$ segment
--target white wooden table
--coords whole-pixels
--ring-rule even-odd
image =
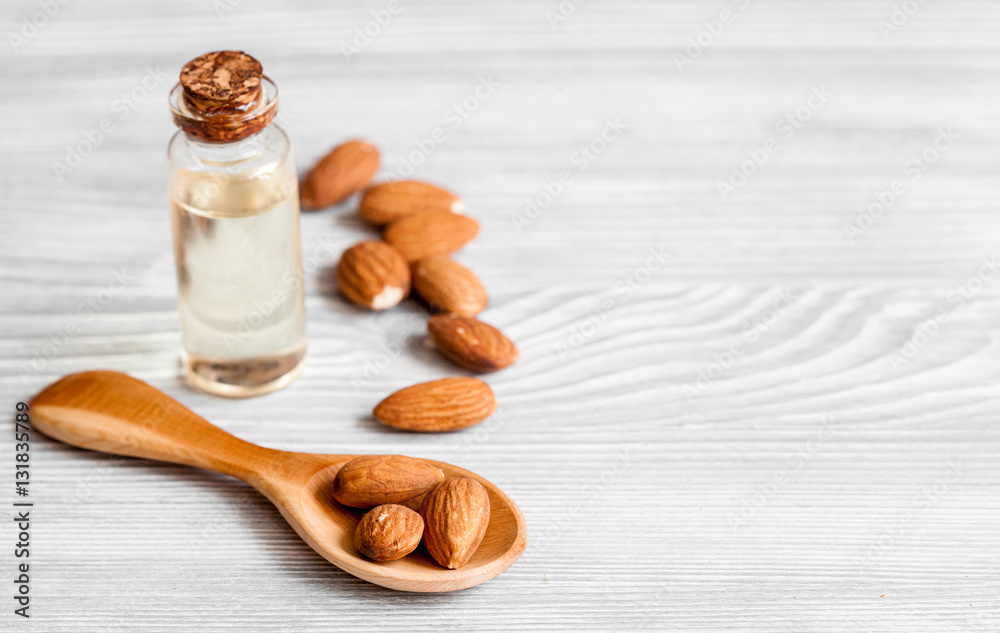
[[[11,424],[0,432],[2,631],[397,630],[1000,631],[1000,382],[1000,279],[990,267],[1000,253],[1000,100],[997,4],[981,0],[897,4],[916,12],[893,16],[893,2],[882,1],[614,2],[560,3],[408,1],[360,52],[346,57],[342,49],[388,2],[181,1],[149,3],[78,0],[61,7],[34,35],[0,50],[0,177],[2,402]],[[488,379],[503,404],[500,419],[457,435],[417,436],[386,430],[368,416],[378,399],[402,386],[456,372],[423,342],[423,314],[416,306],[371,316],[339,299],[329,272],[343,248],[371,235],[348,206],[302,217],[308,284],[310,360],[303,377],[283,393],[236,403],[193,392],[178,377],[174,273],[164,183],[164,149],[172,130],[165,97],[185,60],[219,47],[245,49],[261,59],[279,89],[301,168],[347,137],[367,137],[383,149],[385,174],[407,172],[401,158],[425,145],[412,174],[462,193],[483,232],[458,258],[479,273],[493,296],[484,318],[508,332],[523,352],[519,364]],[[14,617],[13,416],[15,404],[65,373],[103,366],[147,380],[238,436],[269,446],[319,452],[404,453],[454,462],[494,480],[520,504],[529,524],[529,549],[506,574],[478,588],[449,595],[407,595],[366,584],[331,566],[300,541],[269,504],[236,481],[191,469],[89,453],[35,436],[32,446],[31,619]],[[67,172],[53,166],[107,118],[111,124],[89,156]],[[21,0],[4,4],[4,33],[20,33],[40,4]],[[858,225],[858,215],[896,182],[894,200]],[[763,162],[743,184],[731,173],[753,154]],[[545,197],[561,173],[562,192]]]

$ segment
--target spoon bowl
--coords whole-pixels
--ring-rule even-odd
[[[341,466],[358,455],[325,455],[274,450],[251,444],[217,428],[162,392],[135,378],[114,371],[89,371],[66,376],[38,393],[29,404],[33,428],[53,438],[81,448],[195,466],[236,477],[252,485],[272,502],[302,539],[323,557],[354,576],[391,589],[419,592],[453,591],[475,586],[502,573],[525,551],[527,535],[523,516],[516,504],[496,486],[480,476],[447,463],[426,460],[443,471],[447,478],[468,476],[483,484],[490,498],[490,521],[481,545],[468,563],[455,571],[439,566],[422,548],[399,560],[376,563],[364,558],[353,547],[353,534],[365,510],[346,507],[333,500],[332,483]],[[422,496],[403,504],[417,510]]]

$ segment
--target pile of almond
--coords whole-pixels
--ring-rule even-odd
[[[335,272],[340,293],[349,301],[372,310],[391,309],[411,294],[422,301],[434,315],[428,321],[428,333],[439,351],[456,365],[475,372],[494,372],[510,365],[518,359],[518,348],[498,329],[475,318],[489,304],[486,290],[474,273],[449,257],[473,239],[479,231],[478,222],[464,215],[464,201],[445,189],[420,181],[393,181],[367,186],[379,168],[379,151],[364,141],[353,140],[336,147],[316,164],[301,184],[302,207],[310,211],[338,203],[363,190],[358,212],[365,221],[381,231],[381,240],[365,240],[344,251]],[[415,431],[434,432],[458,430],[482,422],[496,411],[497,405],[492,389],[479,379],[455,377],[414,385],[391,394],[374,408],[374,417],[387,426]],[[403,523],[406,515],[388,515]]]
[[[421,460],[397,455],[371,455],[355,458],[342,466],[333,482],[333,496],[340,504],[357,508],[371,508],[360,520],[354,535],[354,546],[358,553],[376,562],[396,560],[414,551],[422,541],[432,558],[445,568],[458,569],[468,562],[481,544],[489,523],[490,505],[487,490],[475,479],[460,477],[446,480],[441,470]],[[419,513],[403,504],[408,502],[419,509]],[[424,500],[415,506],[422,494]]]

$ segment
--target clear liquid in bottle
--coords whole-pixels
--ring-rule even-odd
[[[304,360],[306,343],[298,215],[299,207],[296,176],[283,165],[274,165],[270,173],[258,171],[246,175],[210,174],[181,170],[175,175],[170,199],[178,283],[178,303],[183,345],[182,357],[189,379],[205,391],[232,397],[252,396],[279,389],[299,375]]]

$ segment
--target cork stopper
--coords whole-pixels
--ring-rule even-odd
[[[262,67],[259,61],[242,51],[218,51],[208,53],[188,62],[181,70],[180,81],[189,102],[199,111],[206,112],[242,110],[255,102],[259,96]]]
[[[171,93],[170,102],[175,124],[191,137],[206,142],[231,142],[243,139],[259,131],[272,121],[277,111],[277,88],[262,73],[262,67],[259,61],[242,51],[216,51],[198,57],[188,62],[181,71],[178,84]]]

